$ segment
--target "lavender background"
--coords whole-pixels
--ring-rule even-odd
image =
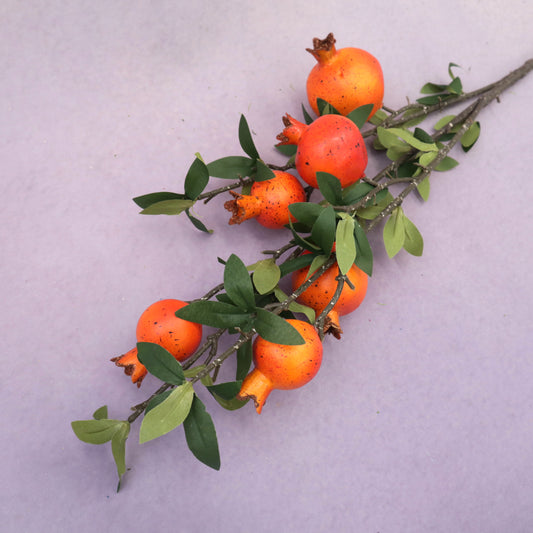
[[[158,385],[149,377],[138,391],[108,359],[133,347],[136,320],[147,305],[163,297],[195,298],[220,281],[222,270],[215,258],[234,252],[251,264],[261,250],[284,244],[287,233],[264,230],[254,222],[229,228],[221,197],[197,212],[216,233],[203,236],[182,218],[139,216],[131,197],[158,190],[180,191],[185,173],[198,150],[208,160],[240,152],[236,131],[241,112],[246,115],[261,153],[270,162],[282,161],[272,148],[285,111],[298,115],[313,58],[305,52],[312,39],[334,31],[339,46],[361,46],[376,55],[384,68],[387,106],[401,107],[427,81],[445,81],[448,62],[461,64],[460,76],[467,91],[494,81],[533,56],[533,10],[529,1],[365,2],[349,0],[321,5],[304,2],[124,1],[3,1],[0,7],[2,209],[0,215],[2,302],[1,310],[2,404],[0,521],[4,532],[94,531],[265,532],[527,532],[533,529],[533,457],[531,325],[532,277],[531,99],[533,76],[520,82],[481,114],[482,138],[469,154],[453,151],[461,164],[451,172],[434,175],[429,203],[410,198],[404,208],[426,238],[422,259],[403,253],[389,261],[378,232],[372,236],[376,268],[363,307],[343,321],[343,341],[327,340],[322,370],[310,384],[298,391],[274,392],[259,417],[251,407],[228,413],[202,394],[216,424],[222,456],[221,472],[210,471],[189,453],[181,429],[140,447],[137,423],[132,430],[127,451],[128,471],[120,493],[115,493],[116,473],[109,446],[83,445],[70,430],[71,420],[89,418],[95,409],[107,403],[111,417],[123,418]],[[373,156],[368,173],[379,170],[384,160]]]

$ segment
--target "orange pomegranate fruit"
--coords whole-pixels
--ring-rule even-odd
[[[324,322],[324,333],[332,334],[339,340],[342,332],[339,322],[339,317],[349,314],[360,306],[366,295],[368,283],[368,275],[354,264],[347,273],[347,277],[354,288],[352,289],[348,283],[344,283],[340,296],[334,306],[328,313]],[[337,277],[340,272],[337,264],[330,267],[311,285],[297,298],[299,302],[312,308],[318,316],[327,307],[335,293],[338,285]],[[302,268],[292,273],[292,285],[293,291],[300,287],[307,279],[308,268]]]
[[[224,207],[233,214],[228,224],[239,224],[248,219],[254,218],[264,227],[275,229],[280,229],[289,223],[289,217],[293,220],[289,212],[289,205],[296,202],[306,202],[305,190],[297,178],[290,173],[279,171],[273,171],[276,176],[268,180],[254,182],[248,195],[229,192],[235,199],[225,202]]]
[[[306,342],[300,345],[283,345],[270,342],[260,337],[256,337],[253,346],[253,354],[254,368],[243,381],[240,392],[237,397],[242,400],[253,399],[257,413],[261,412],[267,398],[273,389],[289,390],[301,387],[309,382],[317,373],[321,365],[323,350],[322,343],[315,328],[307,322],[294,319],[286,319],[290,324],[297,329]]]
[[[373,104],[373,109],[369,118],[382,107],[384,92],[384,80],[381,65],[373,55],[366,51],[358,48],[348,47],[337,50],[335,46],[336,40],[331,32],[324,40],[313,38],[313,49],[305,49],[314,56],[317,62],[309,74],[306,85],[309,102],[314,111],[318,114],[317,98],[321,98],[331,104],[343,115],[347,115],[356,108],[368,104]]]
[[[175,316],[176,311],[187,305],[184,301],[173,299],[166,299],[154,303],[147,308],[139,318],[136,330],[137,342],[149,342],[158,344],[167,350],[179,361],[183,361],[193,354],[201,342],[202,334],[202,325],[181,319]],[[111,359],[118,367],[123,367],[126,375],[131,376],[131,380],[139,387],[147,372],[146,368],[139,361],[137,355],[137,347],[122,355]]]
[[[300,122],[288,114],[283,117],[284,129],[276,138],[280,141],[277,145],[297,145],[297,151],[295,157],[295,166],[302,179],[314,188],[318,188],[316,172],[326,172],[332,174],[340,180],[342,187],[347,187],[363,177],[368,161],[367,149],[360,131],[356,124],[344,116],[331,114],[321,116],[308,125]]]

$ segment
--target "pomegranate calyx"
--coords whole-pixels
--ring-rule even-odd
[[[285,128],[276,138],[281,141],[279,145],[289,144],[292,145],[297,145],[299,142],[302,135],[308,127],[307,125],[295,119],[287,113],[282,119]]]
[[[118,357],[111,358],[110,361],[115,363],[116,366],[124,368],[124,372],[126,375],[131,377],[132,382],[136,384],[139,389],[143,380],[147,373],[146,367],[140,363],[137,357],[137,347]]]
[[[325,63],[332,59],[336,55],[335,40],[333,33],[329,33],[326,38],[322,40],[317,38],[313,39],[313,49],[308,48],[305,50],[312,54],[319,63]]]
[[[230,200],[224,203],[224,208],[233,213],[228,223],[231,225],[240,224],[246,220],[257,216],[261,213],[262,200],[256,196],[238,194],[233,191],[229,191],[234,198],[234,200]]]

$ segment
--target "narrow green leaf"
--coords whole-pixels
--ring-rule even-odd
[[[374,105],[372,104],[366,104],[359,107],[350,112],[347,116],[360,130],[368,120],[368,118],[372,112]]]
[[[169,192],[155,192],[133,198],[133,201],[140,207],[144,209],[151,205],[162,201],[179,199],[180,200],[186,200],[187,198],[185,194]]]
[[[185,178],[184,185],[185,193],[189,199],[194,200],[202,193],[209,181],[209,172],[205,163],[198,158],[196,158],[191,165]]]
[[[281,276],[282,278],[298,269],[303,268],[310,265],[313,260],[313,255],[309,254],[304,254],[292,259],[286,261],[280,265]]]
[[[251,175],[254,181],[265,181],[271,179],[275,177],[274,173],[262,160],[258,159],[256,162],[256,166],[255,171]]]
[[[310,277],[320,268],[326,263],[329,258],[329,256],[321,254],[322,255],[315,255],[310,265],[306,276],[306,280]]]
[[[181,385],[185,380],[181,364],[175,359],[173,355],[164,348],[158,344],[149,342],[137,342],[137,348],[138,352],[137,356],[139,360],[146,368],[150,373],[165,383],[170,383],[174,385]]]
[[[424,152],[437,151],[438,149],[437,145],[433,142],[429,143],[427,142],[423,142],[418,139],[409,131],[399,128],[391,128],[387,130],[389,134],[395,135],[403,140],[416,149]]]
[[[405,238],[405,231],[403,210],[399,207],[394,209],[384,226],[383,235],[384,242],[387,253],[390,258],[394,257],[404,246]]]
[[[244,115],[241,115],[239,125],[238,135],[240,144],[244,152],[253,159],[259,159],[259,155],[254,143],[252,137],[247,121]]]
[[[383,110],[382,109],[378,109],[370,119],[370,123],[374,125],[380,125],[383,121],[387,119],[388,117],[387,113]]]
[[[208,229],[203,223],[202,221],[195,217],[191,214],[189,209],[186,209],[185,212],[187,216],[194,226],[199,230],[206,233],[210,234],[214,233],[212,229]]]
[[[291,157],[295,155],[297,151],[297,145],[281,145],[277,144],[273,146],[282,154],[288,157]]]
[[[302,237],[295,229],[294,224],[289,217],[289,226],[293,236],[293,240],[296,244],[305,249],[311,251],[317,251],[320,249],[319,246]]]
[[[328,257],[332,250],[335,239],[336,223],[336,216],[333,207],[327,206],[321,213],[313,225],[311,232],[311,236],[313,240]]]
[[[337,223],[336,236],[335,241],[336,245],[335,252],[340,271],[344,275],[349,271],[355,261],[356,255],[356,245],[354,233],[355,224],[353,218],[348,216]]]
[[[450,77],[452,80],[456,78],[452,71],[453,67],[461,68],[461,66],[455,63],[451,62],[450,62],[448,66],[448,73]]]
[[[140,428],[139,443],[144,443],[168,433],[183,423],[190,411],[194,395],[193,385],[189,382],[185,383],[173,389],[165,400],[145,414]]]
[[[253,273],[252,280],[253,278],[253,283],[259,294],[266,294],[272,291],[277,285],[281,276],[280,268],[276,263],[274,259],[271,258],[260,261],[257,265]]]
[[[243,311],[252,311],[255,307],[255,302],[254,291],[251,278],[243,261],[233,253],[227,260],[224,270],[224,289],[235,305]]]
[[[226,179],[230,179],[234,180],[251,175],[255,169],[256,165],[255,160],[241,156],[228,156],[216,160],[208,164],[207,166],[210,176]]]
[[[228,303],[216,301],[196,301],[189,304],[176,312],[176,316],[182,319],[212,327],[219,328],[242,327],[249,321],[251,317],[250,313],[244,312],[234,305]]]
[[[342,186],[340,180],[333,175],[326,172],[317,172],[316,175],[317,182],[320,191],[326,200],[333,205],[340,205],[342,202]]]
[[[395,146],[403,147],[406,144],[400,140],[397,135],[392,132],[388,129],[381,127],[377,127],[377,137],[384,148],[389,148]]]
[[[419,98],[416,101],[421,104],[426,105],[435,105],[447,99],[447,95],[433,95],[431,96],[430,96]]]
[[[392,161],[396,161],[401,158],[413,149],[409,146],[405,142],[403,146],[393,146],[387,149],[386,156]]]
[[[119,420],[103,419],[94,419],[92,420],[87,420],[75,421],[71,423],[71,427],[76,435],[81,441],[92,444],[101,444],[110,441],[123,422]]]
[[[429,152],[421,155],[419,159],[419,162],[422,167],[428,167],[433,161],[437,156],[439,154],[436,152]]]
[[[319,115],[334,114],[340,115],[341,113],[332,105],[323,99],[319,98],[317,98],[317,107],[319,111]]]
[[[373,253],[365,231],[359,223],[354,220],[354,236],[356,244],[356,253],[355,264],[368,275],[372,277],[373,267]]]
[[[106,419],[108,418],[108,409],[106,405],[105,405],[97,409],[93,414],[93,418],[97,420]]]
[[[256,308],[257,315],[254,322],[254,326],[260,336],[267,341],[274,343],[286,345],[298,345],[306,343],[300,333],[288,322],[283,318],[262,308]]]
[[[207,413],[204,403],[195,395],[194,395],[189,413],[184,421],[183,425],[187,443],[190,450],[197,459],[208,466],[216,470],[220,470],[220,457],[216,431],[211,416]]]
[[[291,302],[288,308],[290,312],[296,313],[300,313],[305,315],[310,323],[314,323],[316,318],[316,314],[313,309],[297,302]],[[274,292],[276,297],[280,303],[285,301],[288,297],[280,288],[276,288]]]
[[[194,205],[195,201],[188,199],[170,199],[168,200],[163,200],[152,204],[142,210],[139,214],[150,215],[177,215],[190,208]]]
[[[126,421],[124,421],[113,436],[111,442],[112,452],[117,469],[117,471],[119,478],[126,472],[125,453],[126,443],[130,430],[130,424]]]
[[[416,127],[414,131],[414,136],[419,140],[425,143],[430,145],[434,143],[433,139],[429,133],[428,133],[424,130],[422,128]]]
[[[324,209],[324,207],[320,205],[313,202],[297,202],[289,205],[289,210],[292,215],[300,222],[310,227],[311,228],[315,222],[318,217]]]
[[[423,240],[422,236],[417,228],[411,220],[404,216],[405,240],[403,248],[409,253],[415,256],[421,256],[423,252]]]
[[[243,380],[249,372],[251,366],[253,354],[252,349],[252,341],[250,340],[245,343],[239,347],[236,355],[237,359],[236,380]]]

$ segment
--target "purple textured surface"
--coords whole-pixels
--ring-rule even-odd
[[[123,418],[158,385],[150,376],[138,391],[108,359],[133,347],[136,319],[149,303],[165,297],[196,298],[221,280],[222,270],[215,257],[237,253],[247,264],[256,261],[261,250],[284,244],[288,233],[264,230],[253,222],[230,228],[222,197],[196,211],[216,233],[203,236],[182,218],[139,216],[131,197],[158,190],[178,191],[196,151],[207,160],[240,153],[236,130],[241,112],[246,115],[259,150],[268,162],[282,161],[272,147],[284,113],[298,114],[305,99],[305,78],[315,61],[304,49],[333,30],[339,46],[359,46],[378,56],[386,77],[386,105],[398,108],[427,81],[445,81],[448,62],[458,63],[466,91],[497,80],[533,55],[532,8],[528,2],[336,2],[334,7],[310,7],[309,2],[184,2],[178,1],[48,2],[4,0],[0,9],[2,209],[0,219],[2,297],[0,351],[3,362],[3,401],[1,521],[4,532],[173,530],[183,532],[401,532],[524,533],[533,530],[533,457],[531,325],[532,277],[531,99],[533,76],[521,81],[481,114],[481,139],[470,153],[453,152],[461,164],[451,172],[433,175],[428,203],[410,197],[404,208],[425,237],[424,255],[418,259],[403,252],[389,261],[378,230],[372,237],[376,269],[361,309],[343,320],[343,340],[326,339],[324,363],[317,377],[302,390],[272,393],[260,416],[250,407],[226,413],[201,392],[217,428],[223,464],[219,473],[206,468],[189,453],[181,429],[145,445],[138,445],[138,424],[133,427],[127,450],[128,468],[120,494],[115,492],[116,474],[109,447],[83,444],[71,432],[70,421],[89,418],[95,409],[107,403],[111,417]],[[372,156],[368,174],[379,169],[384,160]]]

